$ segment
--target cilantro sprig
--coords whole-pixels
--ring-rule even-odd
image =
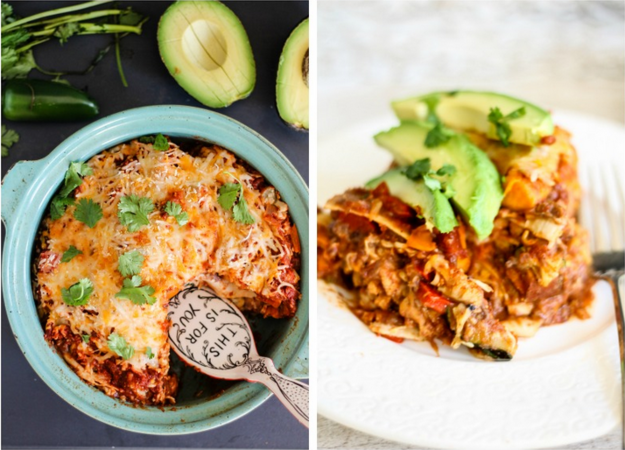
[[[102,208],[97,203],[90,199],[86,199],[82,198],[78,203],[74,212],[74,216],[77,220],[86,224],[89,228],[94,228],[96,224],[103,216]]]
[[[118,269],[122,276],[127,277],[140,274],[141,268],[144,261],[144,256],[139,252],[135,250],[124,253],[118,259]]]
[[[73,205],[76,201],[72,198],[67,198],[61,197],[57,195],[52,199],[50,207],[50,215],[52,220],[57,220],[61,218],[65,212],[67,206]]]
[[[166,137],[160,133],[156,135],[143,136],[138,139],[140,143],[149,144],[153,144],[153,149],[157,151],[165,151],[169,149],[169,143]]]
[[[90,296],[94,290],[94,286],[90,279],[86,278],[83,278],[68,288],[62,288],[61,291],[63,301],[70,306],[81,306],[87,304]]]
[[[450,140],[454,133],[450,130],[444,127],[439,120],[434,127],[428,132],[425,139],[424,144],[427,148],[434,148],[439,146],[445,143]]]
[[[118,217],[122,225],[126,226],[129,232],[136,232],[144,226],[150,224],[148,217],[149,214],[154,211],[154,204],[148,197],[139,197],[135,195],[121,197],[118,205]]]
[[[3,124],[1,127],[1,156],[3,157],[8,156],[9,152],[9,148],[19,141],[19,135],[15,130],[9,129]],[[3,57],[4,60],[4,54]]]
[[[125,360],[131,359],[134,355],[135,351],[133,347],[128,343],[124,337],[116,333],[111,333],[108,338],[107,344],[110,349]]]
[[[442,182],[437,178],[433,178],[436,176],[440,177],[449,176],[453,176],[456,172],[456,167],[450,164],[445,164],[435,171],[431,169],[431,163],[430,158],[424,158],[415,161],[413,164],[405,168],[402,173],[408,178],[415,181],[422,179],[427,187],[432,191],[437,190],[441,190],[445,196],[449,198],[456,194],[449,182]]]
[[[504,147],[508,147],[510,145],[509,140],[512,134],[511,128],[508,122],[512,120],[520,118],[524,116],[526,112],[525,107],[521,107],[504,116],[500,109],[497,107],[491,108],[487,120],[495,126],[496,132]]]
[[[154,354],[151,348],[152,347],[147,347],[145,352],[148,359],[153,359],[155,355]]]
[[[234,220],[240,223],[249,225],[254,223],[255,221],[252,215],[250,214],[247,203],[243,195],[243,189],[241,183],[225,183],[219,190],[218,203],[226,210],[232,210]]]
[[[72,192],[79,186],[81,185],[83,181],[82,177],[88,176],[93,174],[93,170],[86,163],[82,162],[71,162],[68,170],[66,173],[64,181],[64,185],[59,193],[60,197],[66,197]]]
[[[91,338],[90,334],[82,334],[81,337],[83,341],[83,342],[88,343],[90,340],[90,336]]]
[[[168,201],[165,207],[165,212],[169,215],[174,217],[179,225],[183,226],[188,223],[189,218],[187,212],[183,212],[180,204],[176,202]]]
[[[65,175],[63,186],[57,195],[52,200],[50,206],[50,215],[52,220],[57,220],[61,218],[65,212],[67,206],[73,205],[75,202],[74,198],[69,197],[74,190],[81,185],[83,181],[83,177],[88,176],[93,174],[93,170],[84,162],[71,162],[69,167]]]
[[[155,303],[157,299],[152,296],[156,290],[149,285],[141,286],[142,280],[141,276],[135,275],[131,278],[127,278],[124,280],[122,289],[114,296],[117,298],[122,298],[127,299],[138,305],[148,304],[151,305]]]
[[[63,254],[61,260],[62,264],[70,261],[75,257],[78,255],[83,253],[82,251],[78,250],[75,246],[71,245],[70,246]]]

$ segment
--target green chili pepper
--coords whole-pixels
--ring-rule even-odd
[[[97,103],[84,92],[64,84],[50,81],[30,79],[14,79],[3,83],[2,109],[5,119],[19,121],[73,121],[89,119],[97,115],[99,111]]]

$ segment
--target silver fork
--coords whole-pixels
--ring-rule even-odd
[[[581,224],[590,231],[590,244],[593,257],[593,265],[596,276],[608,282],[612,286],[615,309],[620,351],[622,396],[622,446],[625,450],[625,339],[624,334],[625,312],[623,308],[623,299],[625,295],[625,276],[624,272],[625,258],[625,195],[618,168],[622,166],[615,162],[611,164],[592,163],[580,165],[586,170],[580,171],[580,178],[585,189],[580,212]]]

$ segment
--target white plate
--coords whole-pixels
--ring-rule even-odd
[[[376,336],[338,302],[335,296],[323,284],[319,283],[318,324],[318,410],[320,414],[344,425],[378,437],[413,445],[455,449],[528,449],[558,446],[595,438],[613,430],[620,421],[621,396],[617,334],[610,288],[602,282],[595,286],[596,298],[590,320],[572,320],[564,324],[540,329],[536,337],[520,340],[518,352],[512,361],[499,363],[479,361],[464,351],[453,351],[442,346],[438,358],[428,343],[405,343],[400,345]],[[389,165],[391,157],[375,146],[371,137],[377,132],[394,125],[397,121],[390,115],[346,130],[327,140],[320,139],[318,200],[321,205],[330,197],[350,187],[359,186]],[[625,129],[617,124],[573,113],[554,114],[555,123],[575,132],[573,140],[580,156],[580,168],[597,164],[604,168],[614,165],[622,174],[622,160],[618,155],[625,147]]]

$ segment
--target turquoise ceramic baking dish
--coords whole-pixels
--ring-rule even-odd
[[[180,138],[190,138],[214,143],[230,150],[259,170],[271,184],[275,186],[289,206],[291,215],[299,231],[302,248],[302,297],[296,318],[271,322],[255,321],[262,330],[263,343],[259,343],[259,350],[274,360],[276,366],[289,376],[303,378],[308,376],[308,262],[309,258],[308,235],[308,189],[298,173],[285,157],[271,144],[257,133],[228,117],[203,109],[181,106],[149,106],[125,111],[94,122],[68,138],[43,160],[18,162],[3,179],[1,216],[6,228],[2,273],[4,301],[13,332],[24,355],[43,381],[68,403],[96,419],[111,425],[132,431],[154,434],[183,434],[208,430],[237,419],[263,403],[271,394],[261,385],[242,382],[225,385],[225,391],[207,398],[198,399],[191,395],[175,407],[157,408],[145,407],[139,408],[114,400],[81,381],[43,338],[43,330],[36,311],[31,285],[31,255],[38,226],[50,200],[62,181],[70,161],[83,161],[104,150],[138,136],[161,133]]]

